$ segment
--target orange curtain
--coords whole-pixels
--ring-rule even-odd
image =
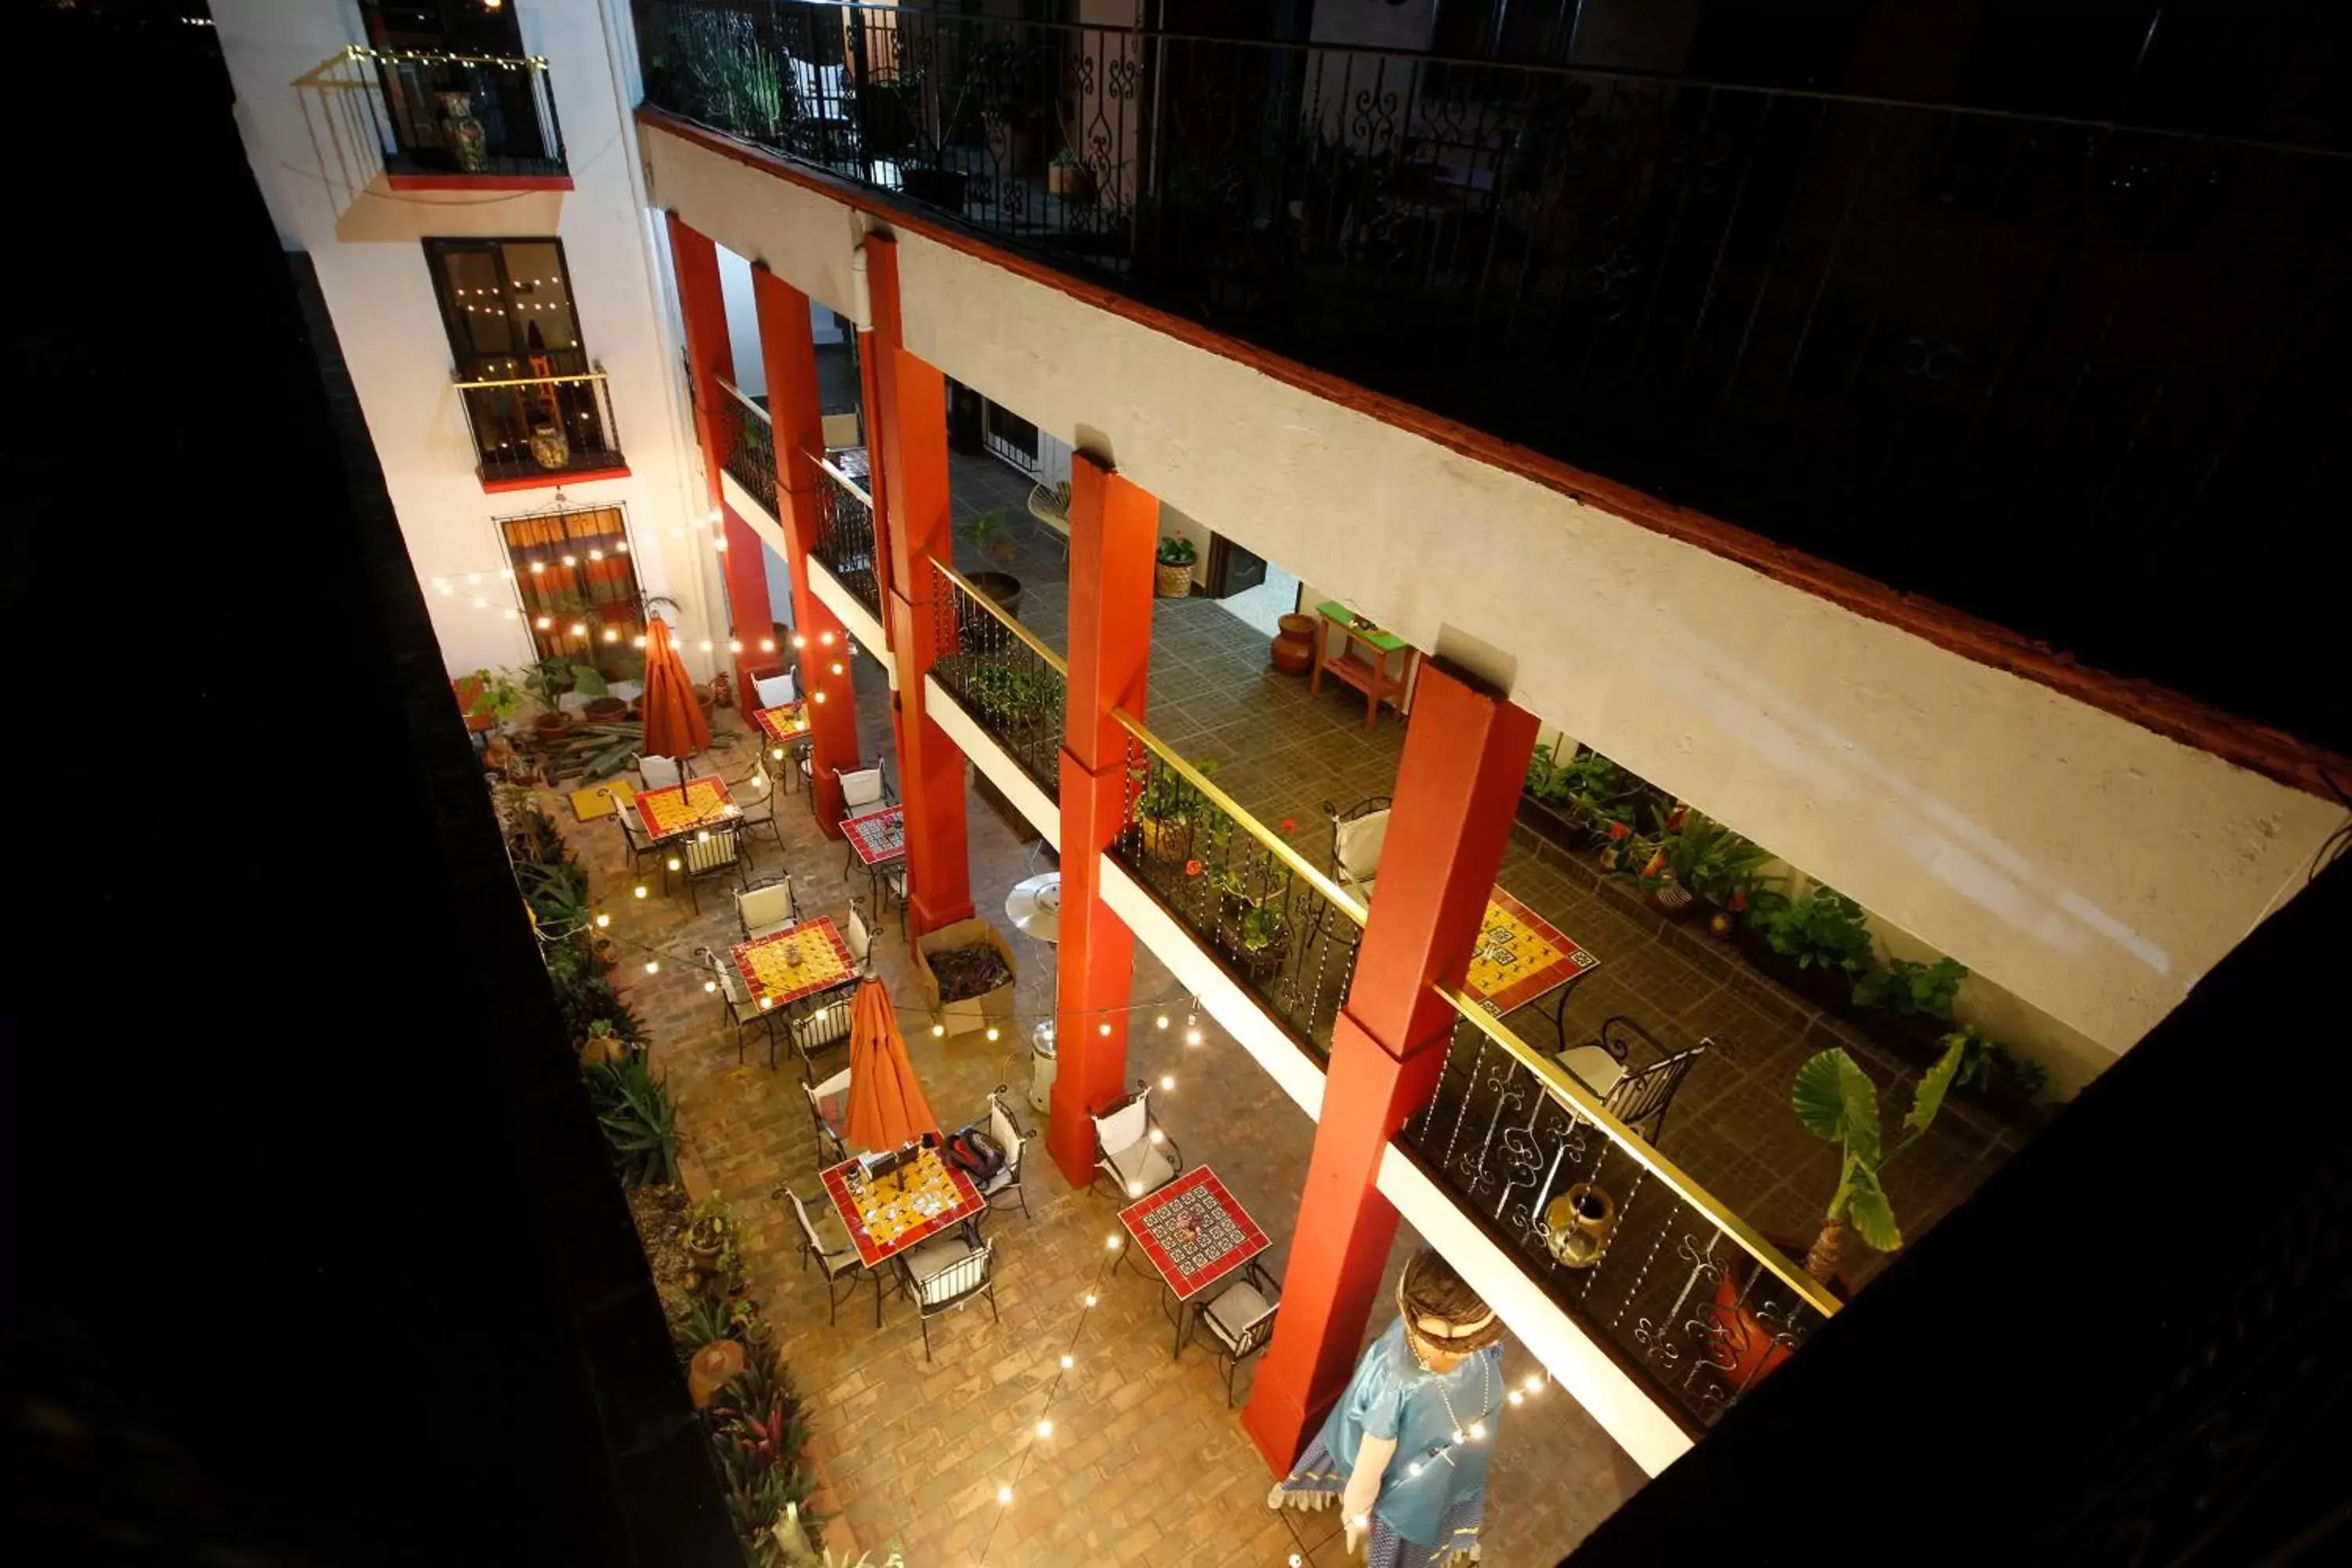
[[[850,1045],[851,1079],[845,1137],[849,1146],[875,1151],[895,1150],[926,1133],[939,1131],[939,1125],[912,1067],[885,986],[877,980],[862,981],[855,996]]]
[[[646,668],[642,703],[645,752],[649,754],[683,758],[709,746],[709,724],[697,700],[694,687],[664,620],[657,616],[651,619],[647,633]]]

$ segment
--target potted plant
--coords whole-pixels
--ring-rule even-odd
[[[959,525],[956,533],[979,555],[1009,563],[1018,552],[1002,509],[989,509]],[[985,568],[969,574],[971,583],[1008,616],[1016,616],[1023,590],[1020,578],[1007,572]]]
[[[612,1064],[620,1060],[627,1054],[625,1045],[618,1037],[614,1023],[608,1019],[598,1019],[589,1024],[587,1037],[580,1049],[579,1055],[583,1068]]]
[[[603,674],[593,665],[572,666],[573,692],[589,700],[583,710],[583,719],[591,723],[612,723],[625,716],[628,705],[625,700],[613,696]]]
[[[561,699],[573,690],[575,667],[566,658],[555,657],[541,659],[522,669],[520,683],[541,708],[531,722],[535,733],[542,742],[560,739],[570,732],[573,721],[561,707]]]
[[[1802,898],[1755,911],[1754,928],[1791,986],[1823,1005],[1843,1010],[1849,1005],[1853,984],[1868,972],[1874,947],[1859,904],[1824,885]]]
[[[714,1194],[697,1205],[683,1242],[694,1275],[698,1275],[705,1289],[728,1280],[734,1271],[729,1267],[734,1256],[736,1233],[725,1201]]]
[[[1685,918],[1699,911],[1698,899],[1721,907],[1755,868],[1769,857],[1764,849],[1696,811],[1683,810],[1676,817],[1653,805],[1653,820],[1658,835],[1647,842],[1653,850],[1635,879],[1655,908],[1674,918]]]
[[[1047,187],[1051,194],[1074,205],[1091,205],[1097,198],[1097,187],[1094,173],[1071,147],[1066,146],[1055,153],[1047,169]]]
[[[467,679],[471,693],[466,710],[468,719],[488,719],[501,731],[510,726],[523,705],[526,695],[509,670],[476,669]]]
[[[1192,586],[1192,569],[1197,558],[1197,549],[1192,541],[1180,535],[1170,534],[1160,538],[1156,553],[1155,583],[1157,597],[1180,598],[1188,596]]]
[[[1137,797],[1134,811],[1145,850],[1154,858],[1165,861],[1184,858],[1191,849],[1192,836],[1190,828],[1194,818],[1205,814],[1206,802],[1199,792],[1174,769],[1162,765],[1150,770]],[[1213,777],[1220,764],[1213,759],[1198,764],[1198,772]]]
[[[1990,1039],[1974,1024],[1962,1025],[1942,1037],[1941,1043],[1946,1049],[1957,1047],[1960,1052],[1960,1065],[1953,1081],[1956,1088],[2010,1117],[2024,1111],[2047,1086],[2049,1072],[2038,1062]]]

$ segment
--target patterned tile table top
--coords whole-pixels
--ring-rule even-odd
[[[924,1145],[889,1173],[867,1176],[863,1161],[854,1158],[823,1171],[821,1180],[864,1262],[870,1267],[936,1236],[986,1208],[986,1203],[967,1173],[941,1160],[936,1150]]]
[[[740,816],[740,808],[734,805],[723,781],[714,778],[693,778],[680,784],[637,793],[634,803],[648,833],[656,839],[672,837],[689,831],[708,827]]]
[[[755,1005],[763,1010],[776,1008],[853,979],[857,968],[841,932],[830,918],[820,917],[797,922],[792,929],[733,946],[730,955],[751,987]]]
[[[841,821],[844,835],[860,861],[870,868],[905,856],[903,808],[894,805]]]
[[[1268,1238],[1208,1166],[1201,1165],[1119,1211],[1119,1218],[1148,1258],[1180,1300],[1188,1300],[1266,1248]]]
[[[1508,893],[1498,888],[1492,892],[1464,989],[1496,1016],[1507,1014],[1595,968],[1600,960]]]

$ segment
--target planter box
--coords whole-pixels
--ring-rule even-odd
[[[945,1025],[951,1036],[982,1030],[991,1024],[1008,1025],[1013,1014],[1018,974],[1016,954],[1000,931],[987,921],[976,918],[956,921],[917,938],[914,947],[918,978],[933,1017]],[[1006,965],[1008,980],[979,996],[943,1003],[939,981],[929,962],[931,954],[982,944],[994,950]]]

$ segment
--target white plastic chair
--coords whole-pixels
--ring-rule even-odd
[[[751,942],[788,930],[797,923],[797,911],[791,879],[788,874],[735,895],[743,942]]]
[[[1149,1111],[1149,1088],[1139,1084],[1130,1095],[1104,1111],[1093,1114],[1097,1173],[1108,1175],[1129,1201],[1142,1197],[1172,1181],[1183,1169],[1180,1152],[1155,1123]]]
[[[787,707],[796,700],[796,683],[793,672],[788,669],[775,677],[754,678],[753,684],[758,706],[762,709]]]

